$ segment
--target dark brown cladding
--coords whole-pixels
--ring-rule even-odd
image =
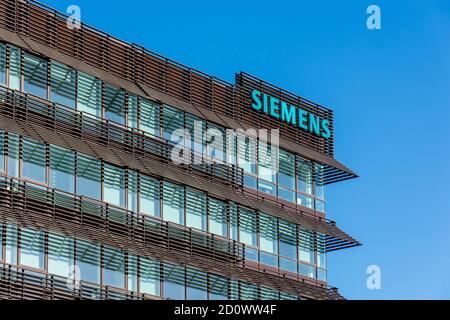
[[[117,78],[113,83],[129,83],[124,88],[134,87],[132,91],[152,97],[154,92],[162,102],[180,106],[179,101],[191,112],[216,123],[233,128],[244,128],[258,125],[262,128],[280,128],[281,146],[306,157],[340,169],[348,174],[345,178],[357,176],[355,174],[333,159],[333,138],[332,111],[246,74],[238,75],[236,84],[231,84],[188,67],[149,51],[135,44],[128,44],[84,24],[82,28],[70,30],[66,24],[66,16],[34,1],[4,0],[0,5],[0,27],[18,34],[29,49],[56,59],[56,55],[66,54],[79,62],[69,63],[78,69],[81,61],[89,66],[89,70],[106,81]],[[251,111],[248,102],[248,86],[254,84],[262,87],[271,94],[294,104],[330,121],[331,136],[328,140],[301,129],[276,121],[268,116]],[[59,54],[51,54],[40,45],[56,50]],[[63,63],[67,59],[58,59]],[[99,72],[92,68],[98,68]]]

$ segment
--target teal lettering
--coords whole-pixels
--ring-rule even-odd
[[[322,119],[322,130],[323,128],[322,136],[323,138],[328,139],[331,135],[330,129],[329,126],[329,121],[328,119],[324,119],[323,121]]]
[[[296,123],[296,110],[295,106],[291,105],[289,105],[285,102],[281,102],[281,119],[286,122],[295,125]]]
[[[307,120],[307,113],[306,111],[302,109],[298,109],[298,120],[299,118],[298,125],[299,127],[305,130],[308,130],[308,128],[306,124]]]
[[[279,99],[272,97],[271,96],[270,103],[270,116],[271,116],[275,118],[279,119],[279,116],[280,117],[278,112],[279,110]]]
[[[252,108],[254,108],[256,110],[260,110],[262,106],[261,103],[260,97],[261,93],[259,90],[254,89],[252,92],[252,101],[253,99]]]
[[[310,132],[314,132],[316,135],[320,135],[320,119],[318,116],[314,116],[316,115],[310,113],[309,116],[309,128]]]
[[[265,94],[263,94],[263,109],[264,113],[266,113],[267,115],[268,111],[268,100],[269,96]]]

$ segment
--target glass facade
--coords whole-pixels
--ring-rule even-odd
[[[209,193],[163,177],[156,173],[146,174],[134,169],[116,164],[81,152],[36,140],[0,129],[0,174],[17,178],[27,186],[48,187],[82,198],[80,210],[103,217],[103,212],[118,212],[122,209],[153,217],[164,226],[173,224],[188,227],[198,234],[227,239],[243,244],[246,263],[264,268],[268,273],[280,271],[291,277],[310,283],[327,280],[326,235],[265,212],[263,208],[252,204],[248,207]],[[246,194],[257,192],[271,199],[325,213],[325,200],[323,180],[324,167],[293,153],[267,145],[250,130],[233,136],[225,136],[225,128],[174,107],[155,102],[101,80],[96,76],[76,70],[69,66],[34,54],[9,44],[0,43],[0,85],[55,103],[57,108],[73,109],[80,112],[77,117],[89,120],[82,123],[96,134],[106,134],[91,119],[99,119],[154,138],[142,141],[160,141],[172,145],[182,142],[192,161],[203,160],[232,164],[242,170]],[[142,256],[128,250],[53,232],[14,225],[3,221],[0,225],[0,261],[30,269],[37,269],[62,277],[147,294],[165,299],[195,300],[242,299],[300,299],[295,295],[191,267],[168,262]],[[59,193],[50,201],[57,206],[68,200]],[[274,169],[272,159],[277,152],[278,168]],[[112,210],[105,210],[93,199],[99,201]],[[108,221],[117,221],[113,215],[107,217]],[[181,134],[177,129],[188,129]],[[166,151],[155,148],[155,153]],[[292,217],[277,215],[295,221]]]
[[[321,280],[326,279],[325,252],[325,244],[319,246],[320,234],[313,233],[285,220],[226,201],[209,196],[207,192],[195,189],[158,177],[149,176],[130,169],[125,169],[87,155],[60,147],[41,143],[34,140],[0,130],[0,136],[5,141],[4,150],[0,147],[0,154],[8,150],[8,162],[7,175],[17,177],[85,197],[103,201],[110,205],[127,209],[218,236],[235,240],[245,245],[245,258],[272,267],[314,278],[320,273]],[[86,263],[85,259],[79,262]]]
[[[207,272],[191,267],[186,267],[141,256],[109,246],[97,244],[92,242],[55,233],[34,229],[18,227],[12,224],[0,224],[0,241],[6,238],[5,253],[1,245],[0,261],[17,264],[27,268],[38,269],[60,276],[95,284],[99,284],[151,295],[167,299],[193,300],[264,299],[300,299],[296,295],[250,284],[243,281],[232,280],[227,277]]]
[[[243,169],[245,186],[288,202],[323,212],[325,211],[324,187],[321,179],[323,172],[322,166],[303,159],[297,155],[281,149],[279,153],[279,170],[275,172],[271,165],[272,147],[255,138],[256,132],[250,131],[221,139],[213,139],[212,132],[225,134],[225,128],[221,127],[171,106],[161,105],[104,82],[93,76],[73,69],[56,61],[48,61],[13,46],[3,44],[0,48],[0,84],[6,82],[2,81],[2,59],[6,63],[6,56],[1,53],[10,50],[9,88],[21,90],[42,98],[48,97],[52,101],[70,108],[74,108],[80,111],[86,116],[100,117],[109,121],[135,129],[154,137],[161,137],[173,143],[183,142],[184,147],[191,150],[192,159],[226,161]],[[189,134],[185,136],[176,129],[186,128]],[[23,87],[20,83],[23,75]],[[22,67],[21,56],[24,62]],[[205,140],[200,139],[204,135]],[[51,75],[49,80],[47,74]]]

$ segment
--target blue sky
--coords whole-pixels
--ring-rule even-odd
[[[331,253],[329,257],[329,281],[349,299],[450,299],[450,252],[447,246],[450,242],[450,205],[448,200],[450,175],[449,121],[450,117],[450,1],[433,1],[360,1],[246,1],[238,0],[216,1],[96,1],[80,0],[74,1],[44,0],[45,4],[64,12],[70,4],[79,4],[84,22],[129,42],[135,42],[166,56],[231,82],[236,72],[245,71],[335,110],[335,157],[360,174],[361,178],[332,185],[327,190],[327,209],[329,217],[350,234],[363,242],[364,246]],[[381,7],[381,30],[368,30],[366,26],[366,9],[371,3]],[[381,267],[381,290],[366,289],[366,267],[373,264]]]

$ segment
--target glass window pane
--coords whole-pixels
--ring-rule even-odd
[[[129,93],[128,94],[128,126],[132,128],[138,128],[138,99],[136,95]]]
[[[138,212],[138,174],[137,172],[132,170],[128,170],[128,209],[134,212]]]
[[[260,290],[261,296],[261,300],[279,300],[279,293],[277,290],[270,288],[261,287]]]
[[[137,262],[138,257],[136,255],[128,253],[127,262],[127,289],[131,291],[136,292],[138,291],[138,260]]]
[[[306,262],[313,264],[314,264],[314,235],[312,231],[303,229],[299,229],[299,259]]]
[[[78,82],[77,109],[83,112],[94,115],[100,117],[101,115],[101,81],[90,75],[80,72],[78,72]]]
[[[275,163],[276,155],[276,148],[272,148],[271,146],[261,141],[258,144],[258,176],[259,178],[272,183],[276,183],[276,161]]]
[[[160,263],[157,261],[142,257],[140,257],[140,292],[150,294],[156,296],[161,296],[160,289]]]
[[[208,123],[208,128],[206,134],[206,143],[207,147],[205,151],[208,158],[219,162],[220,163],[225,162],[226,140],[225,129],[215,125]]]
[[[67,149],[52,145],[50,147],[50,172],[49,183],[51,187],[65,191],[70,193],[74,193],[75,181],[74,177],[75,173],[75,152]]]
[[[246,173],[256,174],[256,139],[246,136],[239,134],[237,136],[237,152],[238,166],[243,169]]]
[[[187,113],[185,115],[185,126],[189,133],[190,137],[186,137],[185,146],[192,151],[191,156],[192,161],[201,162],[203,158],[203,152],[204,154],[205,147],[203,139],[203,135],[206,131],[206,122],[200,118],[191,114]],[[191,140],[186,140],[189,138]]]
[[[280,268],[287,271],[294,273],[297,273],[297,262],[293,260],[282,258],[280,258]]]
[[[209,277],[210,283],[210,300],[228,300],[228,281],[225,277],[212,274],[211,273]]]
[[[13,46],[9,46],[10,50],[10,60],[9,81],[9,87],[12,89],[16,90],[20,90],[21,88],[21,49]]]
[[[239,219],[239,230],[240,228],[239,236],[240,242],[248,245],[255,246],[257,245],[257,240],[256,213],[252,211],[242,208],[240,208],[239,211],[240,215]]]
[[[73,238],[57,234],[49,233],[48,238],[48,273],[55,274],[64,277],[69,277],[73,276],[74,252],[74,242]]]
[[[295,224],[281,219],[279,221],[280,253],[281,256],[287,257],[292,259],[297,260],[297,229]]]
[[[164,138],[170,141],[171,141],[171,136],[174,130],[179,129],[184,129],[184,114],[182,111],[166,105],[164,105],[163,108],[163,126]],[[176,142],[178,141],[173,141]]]
[[[125,102],[125,90],[121,89],[105,83],[104,103],[105,113],[105,118],[112,121],[122,124],[126,123],[125,122],[125,110],[124,106]]]
[[[125,288],[125,259],[124,254],[121,250],[113,248],[108,246],[104,246],[103,261],[104,259],[104,275],[103,284],[121,288]]]
[[[312,186],[313,179],[311,178],[313,177],[312,170],[312,163],[302,159],[298,158],[297,161],[297,175],[298,187],[298,191],[308,194],[312,194],[313,193]]]
[[[18,230],[17,226],[13,225],[7,225],[6,232],[6,242],[5,247],[6,245],[5,260],[6,262],[12,264],[17,264],[18,236]]]
[[[0,43],[0,83],[2,84],[6,84],[6,45],[2,43]]]
[[[202,192],[196,191],[186,187],[186,226],[206,231],[206,194]]]
[[[80,154],[77,154],[77,194],[90,197],[96,199],[100,200],[101,184],[101,162],[94,158]]]
[[[27,138],[23,138],[23,163],[22,176],[29,179],[45,183],[46,165],[46,148],[45,144],[37,141],[32,140]]]
[[[243,282],[245,281],[240,281],[240,299],[243,300],[257,300],[258,298],[258,290],[257,286],[249,283]]]
[[[279,160],[280,162],[278,176],[278,184],[283,187],[290,190],[295,190],[295,155],[288,152],[280,149],[279,152]]]
[[[160,182],[156,179],[144,175],[140,175],[140,212],[157,217],[160,217]]]
[[[209,228],[209,232],[215,234],[225,237],[228,237],[227,210],[226,202],[222,201],[212,198],[208,198],[208,210]]]
[[[314,199],[311,197],[307,196],[303,194],[298,193],[297,196],[297,204],[310,208],[314,208]]]
[[[173,184],[168,182],[164,182],[163,189],[163,220],[174,222],[180,224],[184,224],[184,187],[179,185]]]
[[[47,73],[47,61],[38,57],[25,52],[24,55],[24,91],[43,98],[47,98],[47,88],[48,84]]]
[[[324,166],[320,164],[315,164],[315,170],[316,180],[315,193],[316,197],[324,201],[325,197],[324,192],[325,194],[324,185],[324,180],[323,176],[324,174]]]
[[[140,129],[147,133],[151,135],[160,136],[160,106],[156,103],[151,101],[144,98],[140,98]]]
[[[278,253],[277,222],[277,218],[266,214],[261,213],[259,218],[260,226],[260,250],[262,250],[271,253],[276,254]]]
[[[8,133],[8,174],[9,176],[18,177],[19,175],[19,146],[20,136],[16,134],[10,133]]]
[[[44,232],[40,230],[34,230],[26,228],[22,228],[20,231],[20,261],[21,265],[25,265],[30,267],[42,269],[44,268],[44,248],[45,250],[44,241]]]
[[[164,263],[164,298],[167,298],[175,300],[185,300],[185,272],[184,268],[168,263]]]
[[[55,61],[51,61],[51,95],[50,99],[54,102],[71,108],[75,108],[75,98],[76,74],[75,70],[65,65],[59,63]]]
[[[5,133],[4,131],[0,129],[0,171],[5,171]]]
[[[307,265],[305,264],[301,264],[300,262],[299,267],[299,271],[300,275],[312,278],[315,278],[315,270],[314,266]]]
[[[81,281],[85,281],[100,284],[100,246],[96,244],[81,240],[76,239],[76,261],[77,271],[79,272],[78,277]]]
[[[109,164],[104,164],[104,201],[118,206],[125,207],[125,170],[121,168],[116,167]]]
[[[195,269],[187,268],[186,273],[186,300],[207,300],[208,296],[207,287],[207,275],[205,272]]]

